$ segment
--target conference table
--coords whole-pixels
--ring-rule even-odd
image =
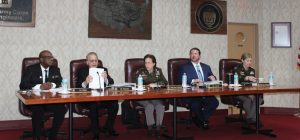
[[[264,134],[276,137],[276,135],[272,133],[272,130],[264,130],[258,127],[259,113],[259,106],[258,102],[260,94],[291,93],[300,94],[300,86],[275,86],[257,85],[259,86],[235,87],[231,87],[225,86],[221,87],[201,88],[195,87],[187,88],[183,88],[176,86],[168,86],[165,88],[155,89],[148,87],[143,91],[121,90],[115,90],[111,88],[108,88],[104,90],[96,90],[80,92],[71,92],[68,94],[61,94],[54,91],[28,91],[30,92],[18,91],[16,92],[16,96],[26,105],[46,104],[65,103],[69,105],[69,140],[73,140],[73,111],[72,104],[79,102],[104,101],[113,100],[124,100],[131,99],[129,100],[148,99],[158,99],[167,98],[172,99],[173,103],[173,131],[171,139],[181,139],[177,137],[177,127],[176,123],[177,117],[177,105],[176,101],[178,98],[189,97],[211,96],[230,95],[236,95],[251,94],[256,95],[256,112],[257,118],[256,129],[253,130],[253,133],[258,134]]]

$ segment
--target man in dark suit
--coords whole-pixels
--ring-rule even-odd
[[[82,106],[85,106],[90,108],[90,112],[89,116],[91,121],[91,128],[94,134],[94,138],[92,139],[96,140],[99,139],[99,134],[100,130],[98,124],[98,109],[102,108],[106,108],[108,113],[107,120],[102,131],[103,132],[108,136],[118,136],[118,135],[114,129],[114,125],[116,116],[119,108],[118,101],[116,100],[114,101],[105,101],[97,102],[81,103]],[[89,68],[96,68],[96,67],[105,69],[104,70],[104,72],[100,75],[104,77],[104,81],[105,85],[113,84],[115,82],[114,81],[108,74],[107,68],[103,67],[98,67],[98,57],[96,53],[95,52],[91,52],[87,54],[86,59],[87,66],[80,69],[78,73],[77,74],[78,79],[76,83],[76,87],[79,88],[87,88],[89,87],[89,83],[93,80],[93,78],[89,73]]]
[[[182,75],[185,73],[187,76],[187,84],[196,85],[198,85],[204,82],[216,80],[215,76],[213,74],[209,65],[200,62],[201,52],[198,48],[192,48],[190,51],[190,59],[191,61],[185,64],[180,67],[179,78],[180,82],[182,82]],[[219,104],[218,100],[213,96],[208,96],[204,97],[186,98],[182,101],[189,105],[191,109],[196,115],[196,119],[195,121],[198,126],[200,125],[203,129],[207,129],[209,128],[208,121],[209,118],[214,111],[215,111]]]
[[[52,66],[53,61],[53,57],[51,52],[47,50],[45,50],[41,52],[40,51],[39,58],[40,63],[29,66],[27,68],[21,79],[20,88],[22,90],[48,90],[52,88],[56,88],[59,87],[62,79],[60,72],[60,68]],[[29,106],[32,112],[32,124],[34,136],[34,139],[40,139],[41,136],[43,132],[44,123],[44,119],[43,119],[45,111],[49,111],[54,113],[54,117],[52,127],[50,131],[49,138],[50,139],[55,139],[57,133],[64,120],[64,116],[66,112],[66,107],[62,104],[51,104],[47,105],[35,105]]]

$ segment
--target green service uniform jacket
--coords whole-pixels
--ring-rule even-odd
[[[247,83],[252,82],[247,80],[246,82],[245,77],[248,76],[254,76],[255,78],[255,70],[253,68],[249,67],[248,70],[245,69],[243,65],[243,64],[240,65],[234,68],[233,74],[237,73],[238,74],[239,82],[240,83]]]
[[[134,82],[137,83],[137,79],[140,74],[143,78],[143,84],[146,85],[153,83],[158,83],[160,85],[167,85],[168,83],[162,72],[163,71],[159,68],[155,67],[152,73],[149,73],[146,68],[142,68],[138,69],[138,71],[136,73],[135,77]]]

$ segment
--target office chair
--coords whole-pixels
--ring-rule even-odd
[[[221,81],[222,79],[224,83],[232,84],[233,82],[233,70],[234,68],[242,63],[240,59],[221,59],[219,62],[219,78]],[[243,116],[243,105],[242,101],[235,98],[237,96],[220,96],[221,102],[224,104],[231,105],[236,107],[240,109],[238,117],[230,116],[225,117],[225,122],[229,123],[230,122],[241,122],[245,121],[244,117]],[[263,98],[262,94],[259,98]],[[261,104],[262,105],[264,102],[261,103]]]
[[[35,64],[39,63],[39,58],[37,57],[28,57],[23,59],[22,64],[21,77],[23,76],[27,67],[32,65]],[[18,107],[20,114],[22,114],[24,116],[32,118],[32,112],[29,107],[30,106],[25,105],[20,99],[18,102]],[[22,139],[33,137],[33,133],[34,132],[25,130],[20,137],[21,140],[24,140]],[[44,114],[44,122],[45,122],[54,116],[54,113],[52,112],[47,112],[47,110]],[[62,139],[66,139],[66,133],[62,132],[58,132],[57,134],[58,136],[64,138]],[[58,63],[56,59],[54,59],[52,65],[56,67],[58,66]],[[45,134],[47,134],[47,130],[43,130],[45,131]]]
[[[233,83],[232,78],[233,80],[233,69],[237,66],[243,63],[238,59],[221,59],[219,62],[219,80],[223,80],[224,83],[231,84]],[[241,122],[244,120],[243,116],[242,101],[239,100],[234,97],[236,96],[220,96],[221,101],[223,104],[230,105],[234,106],[240,109],[239,111],[239,115],[238,117],[230,116],[225,117],[225,122],[229,123],[230,122]]]
[[[75,88],[76,87],[76,83],[78,79],[77,74],[80,69],[87,66],[86,61],[86,59],[80,59],[76,60],[72,60],[70,63],[70,86],[71,88]],[[74,103],[73,106],[73,112],[75,112],[77,114],[84,116],[89,116],[90,109],[81,105],[80,103]],[[74,131],[79,131],[81,139],[83,139],[85,134],[92,131],[91,130],[89,126],[88,128],[75,128]],[[106,113],[106,109],[100,109],[99,114],[100,117]],[[102,61],[100,60],[98,60],[98,66],[101,67],[102,67]]]
[[[140,68],[144,67],[144,59],[142,58],[130,58],[132,59],[127,59],[125,62],[124,66],[125,78],[125,82],[133,83],[131,82],[133,82],[136,75],[137,70]],[[131,101],[134,107],[137,111],[138,112],[143,113],[144,111],[144,107],[139,104],[133,100]],[[164,102],[165,108],[165,110],[168,110],[169,108],[169,102],[167,101]],[[163,127],[165,127],[164,125]],[[146,128],[146,125],[145,126]]]
[[[168,67],[168,79],[169,85],[180,85],[181,87],[181,81],[180,83],[179,78],[180,66],[190,61],[190,59],[186,58],[172,58],[174,59],[169,59],[167,63]],[[177,120],[178,123],[182,123],[186,124],[188,129],[189,129],[193,121],[192,116],[192,112],[189,107],[189,105],[182,102],[181,101],[180,99],[176,99],[177,104],[177,106],[182,107],[183,107],[189,110],[189,117],[186,119],[182,118],[179,120]],[[172,105],[172,102],[171,103]]]

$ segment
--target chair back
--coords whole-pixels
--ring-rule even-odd
[[[27,70],[27,67],[32,65],[35,64],[39,63],[39,58],[37,57],[26,57],[28,58],[24,58],[22,62],[21,76],[23,76],[23,73],[24,75],[26,68]],[[58,64],[57,59],[54,59],[52,65],[53,66],[58,67]]]
[[[238,66],[238,65],[242,64],[241,60],[239,59],[221,59],[219,62],[219,79],[224,81],[222,82],[226,83],[231,84],[232,82],[232,80],[231,81],[230,83],[227,82],[229,82],[229,78],[232,79],[232,76],[233,71],[234,67]],[[241,102],[239,100],[235,99],[235,96],[220,96],[221,102],[225,104],[236,106],[238,107],[241,106]]]
[[[80,69],[86,66],[87,66],[86,61],[86,59],[79,59],[77,60],[72,60],[70,63],[70,86],[71,88],[75,88],[76,87],[76,83],[78,79],[77,74]],[[98,60],[98,67],[102,67],[103,65],[101,60]]]
[[[134,81],[135,75],[138,69],[144,67],[144,59],[142,58],[130,58],[132,59],[127,59],[125,62],[124,66],[125,78],[125,82],[133,83],[132,82]]]
[[[21,78],[22,77],[26,70],[28,66],[32,66],[31,65],[39,63],[39,58],[37,57],[26,57],[28,58],[24,58],[22,62],[21,74]],[[18,108],[20,113],[25,116],[30,117],[32,116],[32,111],[20,100],[19,99]],[[58,64],[57,59],[54,59],[52,65],[56,67],[58,66]],[[44,114],[48,117],[52,114],[50,113],[49,113]]]
[[[190,59],[186,58],[176,58],[172,59],[169,59],[168,62],[168,81],[170,85],[178,85],[180,84],[179,77],[180,66],[190,61]]]
[[[168,77],[169,86],[170,85],[178,85],[182,82],[179,81],[179,74],[181,65],[182,65],[190,61],[190,59],[186,58],[172,58],[174,59],[169,59],[167,63]],[[182,107],[188,108],[188,105],[182,102],[181,99],[177,99],[177,106]],[[173,102],[169,102],[172,104],[173,104]]]
[[[219,79],[224,81],[222,82],[230,84],[233,82],[232,79],[230,83],[227,82],[229,82],[229,78],[232,78],[233,74],[233,69],[237,66],[243,63],[242,62],[240,59],[221,59],[219,62]],[[229,77],[230,76],[232,77]]]

